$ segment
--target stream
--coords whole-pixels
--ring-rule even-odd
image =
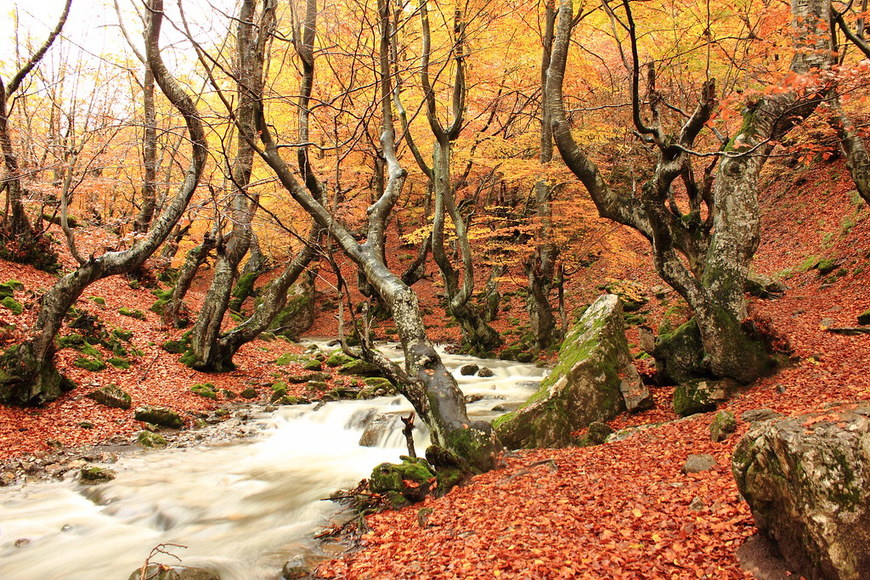
[[[109,467],[118,474],[115,480],[95,486],[84,486],[70,476],[58,482],[30,483],[0,489],[0,578],[7,580],[124,580],[144,561],[157,544],[179,544],[186,548],[166,547],[186,566],[204,567],[219,573],[222,580],[277,579],[288,558],[324,554],[312,534],[340,509],[335,503],[321,500],[337,489],[352,487],[378,463],[397,460],[406,451],[399,415],[412,410],[403,397],[385,397],[366,401],[342,401],[316,405],[283,406],[272,412],[255,412],[249,424],[257,434],[231,444],[127,453]],[[468,399],[469,416],[488,421],[522,403],[535,391],[545,371],[532,365],[441,353]],[[471,363],[493,370],[494,377],[460,376],[459,367]],[[425,428],[418,420],[414,443],[421,454],[429,442]],[[151,563],[180,564],[169,555],[157,555]],[[390,358],[400,358],[398,350],[383,349]],[[364,434],[368,446],[359,445]]]

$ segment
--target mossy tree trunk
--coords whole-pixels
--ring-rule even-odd
[[[744,289],[748,269],[759,243],[758,176],[775,143],[813,111],[821,100],[825,87],[821,79],[817,89],[799,93],[786,90],[763,96],[744,112],[744,125],[723,150],[717,166],[709,164],[700,180],[694,172],[692,149],[696,138],[712,115],[716,99],[714,81],[708,80],[703,87],[696,108],[676,133],[667,133],[660,123],[659,111],[664,98],[656,91],[654,67],[648,67],[647,84],[650,124],[642,119],[637,36],[629,2],[623,2],[633,61],[632,88],[632,115],[636,134],[659,151],[652,176],[635,195],[621,195],[611,188],[594,162],[582,151],[571,134],[563,103],[562,89],[573,22],[572,1],[561,0],[552,58],[548,73],[548,93],[546,103],[552,117],[555,141],[565,163],[586,187],[600,215],[636,229],[651,242],[656,270],[689,304],[698,323],[708,368],[715,375],[748,382],[769,370],[770,358],[752,331],[744,323],[747,317]],[[823,31],[830,6],[829,0],[793,0],[792,7],[797,45],[791,69],[795,74],[812,75],[830,65],[831,56],[829,37]],[[688,192],[688,213],[680,209],[674,198],[673,185],[677,182]]]
[[[57,397],[63,387],[68,385],[59,375],[53,365],[54,339],[59,330],[64,316],[88,285],[100,279],[130,271],[142,265],[146,259],[154,253],[170,233],[185,210],[199,182],[206,159],[207,147],[204,129],[194,102],[170,74],[162,61],[158,43],[163,13],[163,0],[149,0],[149,22],[146,39],[147,61],[163,93],[184,118],[192,147],[191,161],[177,194],[153,223],[149,232],[129,249],[121,252],[109,252],[81,264],[77,269],[58,280],[42,297],[39,312],[29,339],[10,348],[2,357],[5,366],[0,374],[0,402],[26,405],[43,403]]]
[[[210,286],[192,331],[189,350],[183,358],[188,365],[199,370],[212,371],[224,370],[223,356],[219,355],[217,344],[220,337],[223,320],[228,308],[233,286],[238,276],[238,267],[250,247],[252,236],[252,219],[258,203],[255,197],[249,200],[248,187],[252,173],[254,152],[251,143],[255,135],[255,108],[262,99],[263,87],[263,70],[265,47],[272,32],[274,20],[274,5],[265,2],[263,9],[257,15],[257,0],[243,0],[240,12],[236,36],[237,52],[237,107],[234,114],[238,133],[236,154],[230,172],[232,192],[229,203],[229,214],[233,227],[226,243],[218,244],[218,256]]]
[[[386,179],[383,193],[368,209],[368,226],[365,243],[358,243],[350,231],[341,224],[301,182],[282,158],[262,109],[258,110],[258,130],[263,146],[258,152],[275,173],[282,185],[300,205],[327,232],[346,255],[362,270],[368,281],[391,308],[405,355],[405,368],[400,371],[403,381],[399,388],[431,430],[433,441],[464,459],[471,469],[480,471],[492,468],[500,446],[488,424],[469,421],[463,396],[456,382],[427,337],[416,295],[395,273],[388,269],[382,258],[387,220],[401,193],[407,174],[397,160],[392,106],[391,43],[395,38],[389,3],[385,0],[379,0],[379,60],[378,65],[382,122],[381,144],[386,166]],[[309,9],[316,6],[315,0],[308,0]]]

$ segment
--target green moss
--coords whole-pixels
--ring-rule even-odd
[[[105,299],[101,297],[95,296],[90,296],[88,299],[96,304],[101,306],[105,306]]]
[[[81,468],[80,473],[80,481],[84,484],[94,485],[95,484],[104,483],[115,479],[116,473],[111,470],[94,466],[86,466]]]
[[[250,387],[243,390],[240,394],[241,397],[247,399],[253,399],[258,397],[258,392],[253,388]]]
[[[85,339],[81,334],[75,333],[71,333],[67,335],[55,338],[55,342],[58,348],[75,348],[85,343]]]
[[[798,267],[798,271],[805,272],[816,268],[820,260],[818,256],[814,255],[810,255],[805,258]]]
[[[215,389],[215,385],[211,383],[202,383],[193,385],[190,389],[191,392],[197,395],[215,400],[218,398],[217,393]]]
[[[132,309],[125,307],[121,307],[118,311],[119,314],[130,317],[140,320],[146,320],[146,315],[140,310],[136,309]]]
[[[258,273],[252,272],[241,275],[231,293],[232,298],[229,303],[230,310],[235,311],[239,311],[242,305],[247,298],[253,294],[254,285],[258,277]]]
[[[107,360],[108,363],[118,368],[123,369],[129,369],[131,365],[130,361],[128,359],[119,357],[112,357]]]
[[[338,350],[330,354],[328,358],[326,359],[325,364],[330,367],[338,367],[357,359],[355,359],[349,356],[343,352]]]
[[[133,332],[120,329],[112,329],[112,335],[118,339],[126,342],[130,341],[133,335]]]
[[[106,368],[106,364],[101,360],[91,358],[79,357],[73,362],[74,366],[90,371],[94,372],[98,372],[103,370]]]
[[[23,305],[10,296],[7,296],[0,301],[0,305],[1,304],[8,309],[15,315],[19,315],[23,313]]]
[[[160,434],[144,430],[137,433],[137,442],[144,447],[149,448],[154,448],[165,447],[167,444],[166,439]]]
[[[179,354],[185,351],[186,346],[182,342],[174,340],[170,340],[163,343],[162,348],[164,351],[174,354]]]

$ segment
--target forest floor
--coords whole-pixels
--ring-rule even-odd
[[[370,516],[357,550],[321,565],[316,574],[327,578],[506,577],[744,578],[753,576],[738,563],[737,551],[756,530],[747,505],[739,497],[730,469],[730,455],[749,424],[738,420],[738,432],[720,444],[709,440],[710,413],[679,419],[670,408],[673,386],[653,387],[656,408],[610,422],[614,429],[661,422],[624,440],[590,448],[544,449],[506,453],[502,466],[439,498],[400,510]],[[870,209],[853,195],[841,161],[811,168],[770,168],[761,202],[764,216],[762,242],[753,268],[783,281],[789,288],[781,299],[751,301],[750,315],[791,346],[790,363],[748,387],[723,406],[738,415],[750,409],[768,408],[787,415],[803,413],[835,401],[870,399],[866,361],[870,359],[870,335],[846,336],[828,332],[829,327],[856,326],[856,316],[870,307]],[[100,386],[112,382],[127,389],[135,405],[165,405],[186,411],[188,427],[232,401],[206,399],[190,392],[191,385],[207,382],[236,393],[252,386],[266,402],[276,375],[275,360],[284,352],[300,352],[302,347],[282,341],[256,341],[245,346],[237,357],[238,371],[216,375],[194,372],[159,347],[182,332],[168,330],[148,307],[155,300],[147,288],[131,288],[128,279],[116,277],[93,284],[77,306],[98,315],[107,327],[134,331],[131,344],[142,353],[128,370],[112,366],[97,374],[72,365],[77,353],[68,348],[57,352],[57,365],[80,386],[57,401],[36,409],[0,408],[0,477],[0,485],[52,460],[57,450],[114,442],[128,442],[144,425],[132,419],[132,412],[100,406],[84,395]],[[571,277],[568,307],[586,303],[599,294],[601,281],[609,278],[638,282],[650,297],[643,321],[654,329],[661,321],[686,315],[673,293],[654,299],[651,288],[662,285],[652,270],[646,241],[601,223],[607,234],[593,250],[598,259]],[[0,334],[0,348],[22,337],[35,318],[35,298],[54,280],[49,274],[0,261],[0,281],[19,279],[26,288],[14,296],[27,307],[19,316],[0,306],[0,327],[16,326]],[[417,285],[435,340],[456,341],[458,332],[437,308],[438,283],[431,278]],[[525,314],[519,295],[510,291],[523,283],[519,277],[504,282],[510,308],[497,325],[507,335]],[[681,473],[688,454],[710,453],[718,465],[705,473]],[[335,336],[335,312],[327,312],[308,333],[313,336]],[[838,268],[823,276],[814,266],[823,257],[835,260]],[[204,294],[203,286],[193,288],[189,304],[195,313]],[[120,314],[121,307],[142,309],[144,320]],[[319,300],[335,302],[327,284]],[[641,370],[650,370],[649,360],[637,360]],[[635,328],[628,329],[629,341],[638,342]],[[378,331],[389,338],[389,322]],[[421,508],[432,509],[428,517],[419,517]],[[89,297],[104,298],[102,306]]]

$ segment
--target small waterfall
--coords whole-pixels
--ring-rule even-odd
[[[116,480],[91,488],[70,480],[0,489],[0,578],[7,580],[82,580],[126,578],[159,543],[178,543],[188,548],[173,550],[186,566],[204,566],[218,572],[223,580],[278,579],[282,565],[291,556],[319,551],[311,533],[326,522],[336,509],[334,503],[321,500],[337,489],[349,487],[370,473],[373,466],[407,453],[399,417],[411,413],[411,405],[399,396],[371,400],[331,402],[316,408],[312,405],[286,407],[254,417],[260,435],[231,445],[130,453],[110,467],[117,472]],[[518,404],[534,391],[544,372],[534,366],[444,355],[466,396],[473,398],[468,414],[488,420],[500,413],[492,407]],[[459,366],[471,363],[489,367],[495,376],[489,378],[460,376]],[[416,448],[422,451],[429,444],[425,426],[418,420],[414,435]],[[164,555],[154,561],[176,563]]]

